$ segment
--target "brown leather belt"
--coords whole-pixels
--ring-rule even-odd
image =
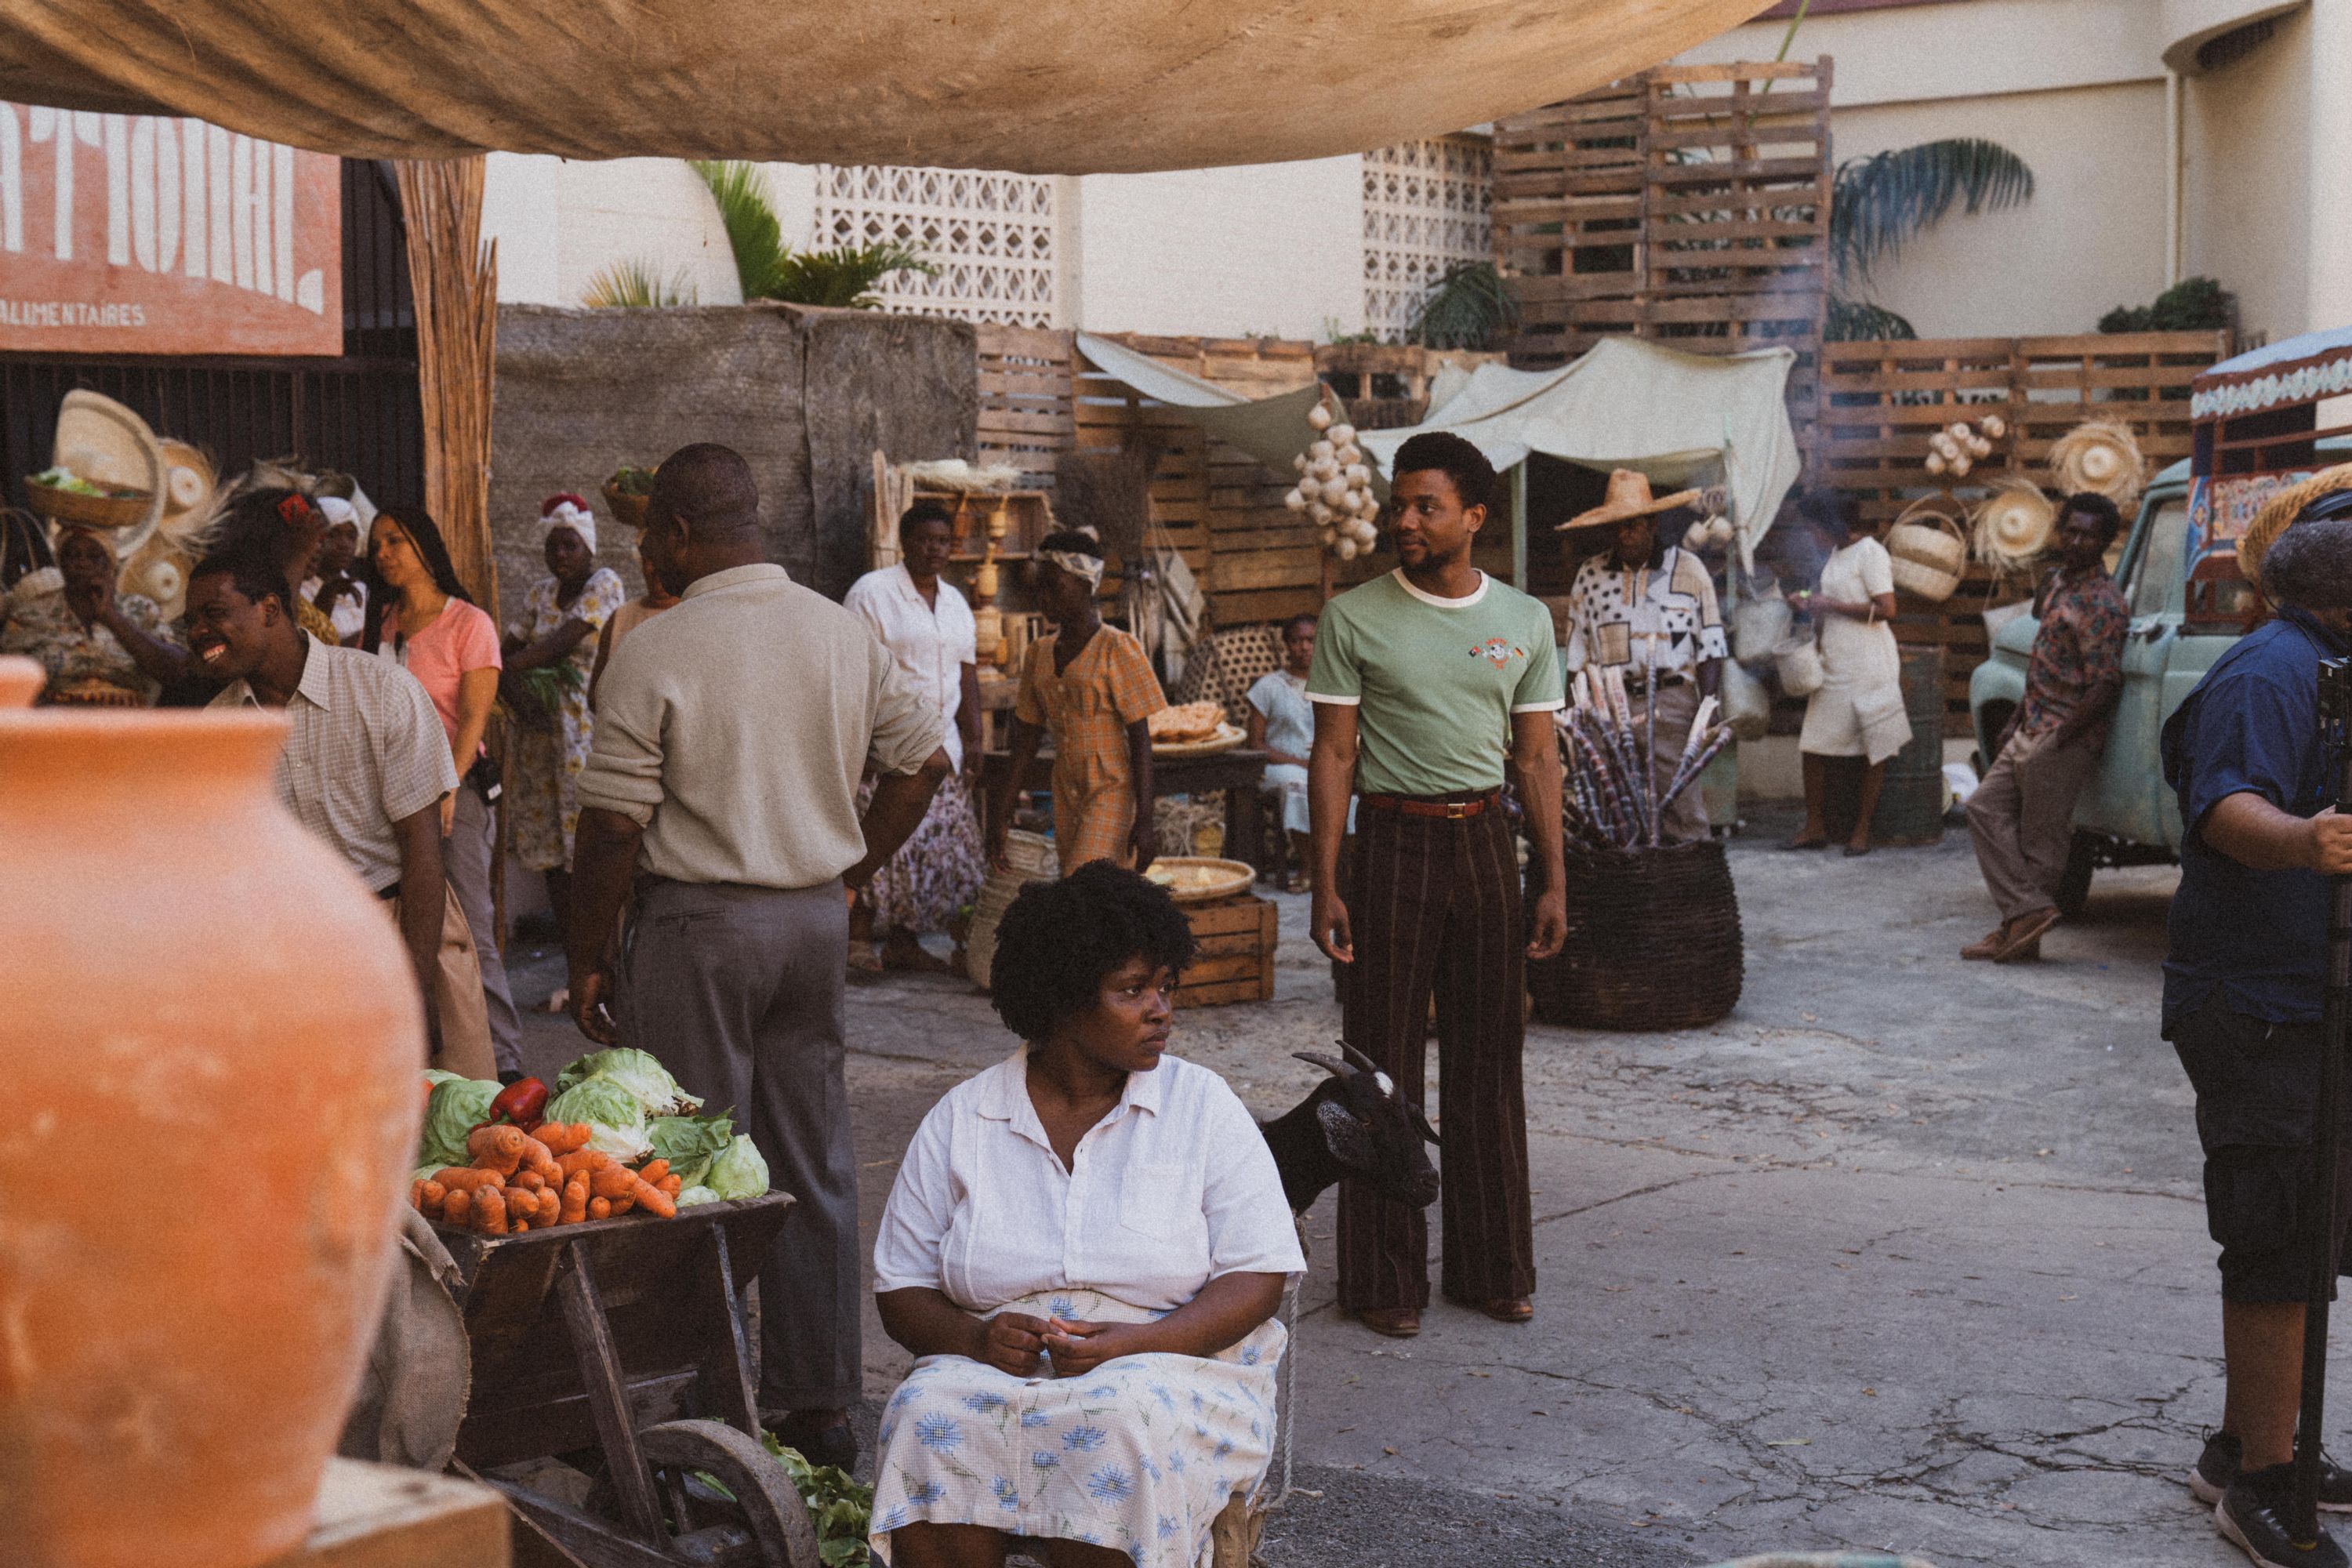
[[[1366,794],[1359,797],[1360,805],[1370,810],[1409,816],[1458,820],[1475,818],[1499,800],[1499,790],[1491,790],[1467,798],[1420,797]]]

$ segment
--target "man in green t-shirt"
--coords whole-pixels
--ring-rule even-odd
[[[1317,716],[1309,773],[1315,941],[1345,969],[1341,986],[1345,1037],[1393,1079],[1409,1102],[1423,1100],[1427,1018],[1434,994],[1443,1121],[1444,1294],[1507,1323],[1531,1318],[1534,1269],[1521,1068],[1525,960],[1556,954],[1565,933],[1559,758],[1553,718],[1565,700],[1548,608],[1474,568],[1469,556],[1496,483],[1491,464],[1468,440],[1438,431],[1407,440],[1393,458],[1390,519],[1402,567],[1336,598],[1325,608],[1307,689]],[[1428,1295],[1424,1214],[1353,1181],[1341,1184],[1338,1224],[1340,1305],[1380,1333],[1414,1335]],[[1514,773],[1544,890],[1524,910],[1513,837],[1499,804],[1507,768]],[[1345,900],[1337,874],[1351,789],[1360,795]]]

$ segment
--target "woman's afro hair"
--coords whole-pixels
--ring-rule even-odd
[[[1033,884],[1021,892],[1001,920],[991,970],[993,1005],[1008,1028],[1029,1042],[1044,1042],[1061,1021],[1096,1007],[1102,982],[1112,971],[1137,956],[1181,973],[1194,956],[1194,942],[1187,919],[1164,889],[1108,860],[1095,860],[1058,881]]]

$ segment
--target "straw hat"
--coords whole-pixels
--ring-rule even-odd
[[[2278,491],[2261,506],[2237,546],[2237,560],[2242,576],[2261,588],[2261,563],[2268,549],[2305,507],[2322,497],[2340,490],[2352,489],[2352,462],[2324,469],[2299,482]]]
[[[2127,426],[2097,419],[2079,426],[2054,443],[2047,459],[2057,488],[2064,495],[2088,491],[2104,495],[2126,510],[2136,501],[2145,482],[2146,464],[2136,439]]]
[[[1654,498],[1647,476],[1636,470],[1616,468],[1610,475],[1604,502],[1558,525],[1557,531],[1620,522],[1635,517],[1658,513],[1692,503],[1702,494],[1698,489],[1685,489],[1662,498]]]
[[[1977,510],[1972,520],[1973,545],[1979,560],[2000,570],[2021,569],[2047,548],[2056,521],[2056,507],[2035,485],[2024,479],[2007,478],[1994,481],[1991,494]]]

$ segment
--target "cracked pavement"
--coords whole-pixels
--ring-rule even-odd
[[[1747,937],[1745,995],[1733,1016],[1705,1030],[1634,1037],[1529,1025],[1526,1077],[1540,1280],[1533,1324],[1508,1327],[1440,1302],[1412,1342],[1384,1341],[1336,1314],[1328,1247],[1314,1257],[1299,1319],[1296,1455],[1304,1489],[1268,1525],[1270,1568],[1514,1561],[1647,1567],[1775,1550],[1891,1549],[1949,1568],[2074,1564],[2097,1556],[2160,1568],[2242,1563],[2178,1479],[2221,1407],[2218,1306],[2188,1085],[2156,1026],[2169,868],[2101,873],[2084,920],[2057,928],[2038,967],[1962,963],[1956,951],[1996,921],[1960,830],[1934,848],[1881,850],[1864,859],[1780,853],[1760,824],[1731,848]],[[889,976],[850,988],[850,1070],[869,1235],[907,1137],[936,1095],[1012,1047],[982,998],[948,978]],[[1286,896],[1276,999],[1180,1015],[1174,1049],[1223,1073],[1262,1117],[1288,1109],[1316,1079],[1290,1052],[1328,1047],[1339,1025],[1325,965],[1305,940],[1306,900]],[[867,1394],[884,1399],[907,1363],[867,1315]],[[559,1063],[579,1048],[535,1018],[531,1037]],[[1329,1240],[1330,1195],[1308,1216],[1311,1243]]]

